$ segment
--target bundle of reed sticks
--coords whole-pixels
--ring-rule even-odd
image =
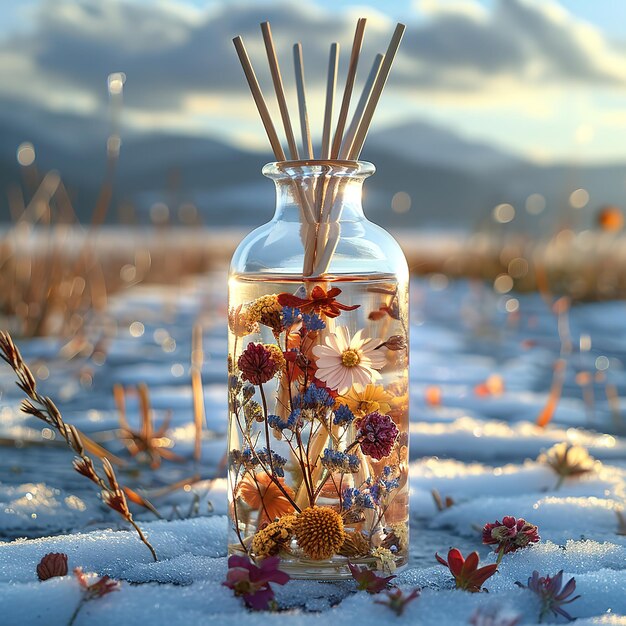
[[[333,43],[330,48],[321,147],[319,154],[315,156],[309,122],[306,95],[302,44],[294,43],[293,50],[299,119],[303,153],[299,152],[289,112],[282,77],[269,22],[262,23],[261,28],[271,75],[288,149],[289,161],[305,160],[311,164],[333,161],[358,161],[375,112],[405,30],[405,25],[398,23],[385,53],[376,55],[349,124],[348,119],[367,18],[360,18],[357,23],[349,61],[343,94],[334,132],[332,132],[334,106],[340,48],[338,43]],[[300,208],[302,224],[302,237],[304,249],[303,276],[322,276],[327,272],[339,241],[341,232],[340,221],[343,206],[342,193],[342,181],[325,176],[316,181],[318,187],[294,185],[294,197]],[[238,35],[233,41],[276,160],[282,162],[288,159],[279,138],[242,38]]]

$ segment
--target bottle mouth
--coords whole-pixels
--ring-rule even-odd
[[[351,178],[365,178],[372,175],[376,169],[372,163],[364,161],[344,160],[328,160],[315,159],[311,160],[290,160],[268,163],[263,167],[262,172],[266,177],[277,180],[286,178],[320,176],[333,176]]]

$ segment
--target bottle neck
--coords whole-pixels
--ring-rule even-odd
[[[362,207],[362,198],[363,182],[375,169],[370,164],[344,161],[310,161],[306,162],[287,162],[271,164],[264,168],[263,173],[275,181],[276,189],[276,206],[274,221],[284,221],[306,223],[335,222],[353,222],[365,219]]]
[[[308,222],[332,221],[337,222],[356,221],[364,219],[361,197],[362,193],[363,181],[329,176],[331,177],[313,177],[309,178],[297,177],[287,180],[276,181],[276,204],[274,220]]]

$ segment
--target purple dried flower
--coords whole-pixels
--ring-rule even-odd
[[[275,607],[274,593],[270,585],[271,581],[282,586],[290,580],[290,576],[277,568],[281,560],[277,557],[270,557],[263,560],[259,566],[253,564],[247,556],[232,555],[228,561],[228,569],[226,581],[221,584],[233,590],[236,596],[242,596],[247,606],[254,610],[267,610]]]
[[[364,590],[371,594],[376,594],[387,588],[389,582],[397,576],[393,575],[385,577],[378,576],[374,570],[369,569],[366,567],[361,568],[355,565],[348,563],[352,576],[357,583],[357,588],[360,590]]]
[[[374,602],[388,607],[388,608],[396,613],[396,615],[401,616],[404,612],[407,605],[419,596],[421,592],[421,588],[416,588],[406,595],[398,587],[392,591],[386,591],[386,600],[375,600]]]
[[[534,570],[532,575],[528,580],[528,584],[524,585],[519,582],[515,582],[518,586],[529,589],[539,597],[542,604],[539,619],[540,623],[548,612],[552,612],[555,616],[560,615],[571,621],[575,619],[561,607],[578,599],[581,595],[569,598],[574,592],[576,588],[576,582],[574,576],[562,587],[563,570],[561,570],[554,576],[540,577],[538,571]]]
[[[356,440],[359,441],[362,452],[367,455],[377,460],[387,457],[390,454],[399,432],[397,427],[390,416],[375,411],[366,415],[357,422],[358,429],[356,433]]]

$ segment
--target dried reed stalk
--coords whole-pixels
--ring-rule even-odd
[[[367,18],[360,18],[357,23],[351,53],[344,91],[331,151],[331,158],[336,159],[338,157],[349,110],[350,102],[356,76],[360,52],[362,45]]]
[[[296,43],[293,47],[295,76],[296,80],[299,114],[302,139],[303,150],[307,155],[309,159],[314,159],[314,154],[309,124],[306,96],[302,47],[301,43]]]
[[[112,455],[80,433],[74,426],[66,423],[51,398],[41,395],[37,392],[35,378],[23,359],[19,350],[8,333],[0,330],[0,357],[11,366],[17,377],[17,386],[28,396],[21,404],[22,411],[43,421],[61,435],[68,445],[77,455],[73,465],[76,471],[90,480],[100,488],[103,501],[108,507],[115,511],[133,526],[142,542],[148,547],[155,561],[158,560],[155,550],[134,520],[129,508],[124,491],[118,482],[110,458],[122,464],[122,460]],[[91,442],[100,452],[104,472],[106,480],[100,477],[96,471],[92,459],[86,454],[87,442]]]
[[[326,160],[330,158],[330,140],[334,101],[336,86],[339,55],[340,48],[338,43],[332,43],[330,49],[326,95],[323,125],[322,141],[320,158]]]
[[[201,372],[204,359],[202,335],[202,328],[200,324],[195,324],[193,328],[192,335],[191,370],[191,378],[193,402],[193,409],[195,433],[194,448],[194,459],[197,463],[201,460],[202,450],[201,446],[202,442],[202,429],[206,419],[202,378]]]

